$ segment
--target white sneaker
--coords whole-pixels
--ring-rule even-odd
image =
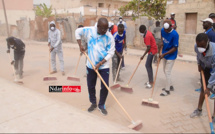
[[[152,88],[152,85],[149,83],[147,83],[146,86],[146,88]]]
[[[147,82],[143,85],[147,85],[151,83]]]

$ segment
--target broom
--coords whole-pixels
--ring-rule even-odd
[[[114,83],[114,85],[110,87],[112,90],[120,87],[120,84],[116,83],[116,82],[119,72],[121,65],[122,61],[122,57],[120,60],[120,61],[117,72]],[[122,54],[122,56],[123,56],[123,55]]]
[[[138,130],[142,128],[142,121],[139,120],[135,122],[133,120],[131,117],[120,103],[112,92],[103,79],[98,71],[98,70],[95,69],[95,67],[92,62],[89,58],[87,54],[84,52],[83,52],[92,66],[94,70],[97,74],[98,75],[102,82],[105,86],[109,92],[112,96],[123,111],[130,120],[132,123],[132,124],[128,126],[130,129]]]
[[[156,72],[154,79],[153,85],[152,89],[151,96],[149,99],[143,99],[142,101],[142,105],[151,106],[152,107],[159,108],[159,104],[156,100],[155,102],[152,97],[154,90],[156,79],[159,65],[161,59],[159,58],[158,60]],[[160,53],[161,55],[162,48],[160,49]]]
[[[152,107],[159,108],[159,104],[156,100],[155,102],[152,97],[155,85],[157,74],[160,60],[160,57],[157,64],[157,67],[155,76],[152,89],[151,96],[149,99],[143,99],[142,101],[142,105],[151,106]]]
[[[57,78],[53,76],[44,76],[43,81],[46,81],[57,80]],[[50,57],[50,53],[52,52],[49,52],[49,75],[51,72],[51,68]]]
[[[74,71],[74,76],[68,76],[67,79],[67,80],[76,81],[80,81],[80,78],[76,77],[75,78],[77,70],[80,60],[81,56],[81,54],[80,54],[77,65],[76,66],[75,73]]]
[[[4,11],[5,20],[6,22],[7,34],[8,38],[10,36],[9,32],[9,28],[8,23],[6,11],[5,7],[4,0],[2,0],[2,3]],[[23,81],[22,80],[18,80],[16,77],[15,71],[13,67],[11,65],[11,67],[13,71],[14,79],[15,77],[14,81],[18,83],[23,84]],[[8,54],[10,62],[11,61],[11,57],[9,53]]]
[[[205,98],[206,106],[208,114],[210,128],[211,130],[211,134],[214,134],[214,130],[211,116],[209,104],[208,100],[208,96],[209,95],[205,94]],[[206,87],[205,78],[203,70],[201,70],[201,73],[203,86],[204,92],[206,89]]]
[[[11,67],[13,71],[14,78],[14,82],[21,84],[23,84],[23,81],[19,79],[16,78],[16,76],[14,68],[11,66]],[[11,61],[11,57],[9,53],[8,54],[10,62]]]
[[[121,90],[127,92],[132,93],[133,91],[134,90],[130,87],[129,86],[130,83],[132,78],[133,78],[134,75],[142,60],[140,60],[138,64],[130,78],[127,84],[125,85],[127,86],[121,87]]]

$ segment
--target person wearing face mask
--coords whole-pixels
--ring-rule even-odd
[[[15,71],[15,75],[19,75],[19,78],[22,79],[23,77],[23,62],[25,54],[25,45],[22,40],[19,39],[11,36],[12,37],[8,37],[6,40],[7,42],[7,46],[8,48],[7,53],[10,53],[10,48],[14,49],[14,59],[11,63],[12,65],[14,64]]]
[[[126,32],[127,26],[127,25],[125,21],[124,22],[122,16],[119,17],[119,22],[117,23],[117,27],[119,24],[123,24],[124,25],[124,29]],[[121,67],[123,67],[120,69],[125,69],[124,57],[123,55],[122,63]],[[127,46],[125,43],[124,45],[125,41],[124,39],[123,43],[124,47],[125,51],[127,51]]]
[[[147,48],[144,54],[140,58],[142,61],[143,59],[148,52],[148,54],[147,59],[145,65],[148,75],[148,82],[145,83],[147,89],[148,88],[152,88],[153,82],[154,82],[153,79],[153,74],[152,63],[154,55],[158,52],[158,51],[155,39],[153,35],[150,31],[146,30],[146,26],[145,25],[142,25],[139,27],[139,31],[141,35],[144,39],[144,42],[147,47]]]
[[[93,64],[94,64],[95,68],[94,69],[88,60],[87,61],[86,65],[87,73],[87,82],[89,97],[91,104],[92,105],[88,108],[88,112],[91,112],[95,110],[97,106],[96,93],[96,88],[95,90],[97,79],[97,74],[94,70],[98,70],[98,71],[108,86],[109,86],[109,62],[108,62],[112,57],[114,54],[115,48],[115,44],[113,36],[109,31],[108,33],[108,22],[106,18],[100,18],[98,21],[97,26],[88,27],[80,28],[76,29],[75,34],[81,52],[83,53],[85,50],[82,45],[81,42],[81,37],[83,37],[87,40],[88,50],[88,55]],[[100,99],[98,105],[99,110],[100,110],[103,115],[107,115],[108,114],[105,106],[106,99],[108,95],[108,91],[104,84],[101,81]]]
[[[170,94],[170,91],[174,91],[174,88],[171,81],[171,72],[175,61],[177,57],[178,52],[179,36],[177,32],[173,29],[171,25],[172,25],[171,21],[169,19],[165,19],[163,23],[164,24],[162,29],[161,30],[161,36],[162,44],[159,46],[162,47],[162,54],[158,57],[163,60],[163,70],[166,77],[166,87],[162,89],[162,94],[161,92],[160,96],[166,96]]]
[[[123,40],[127,41],[126,40],[126,31],[124,30],[124,26],[123,24],[119,24],[118,27],[118,32],[115,32],[113,36],[115,41],[115,53],[113,57],[112,58],[112,67],[113,81],[114,81],[116,76],[117,70],[119,66],[120,60],[122,57],[122,53],[124,45],[123,44]],[[118,76],[117,81],[119,81],[123,82],[122,78],[121,80],[120,77],[120,70]]]
[[[198,106],[196,110],[190,115],[190,119],[191,118],[197,117],[202,115],[202,106],[205,98],[205,94],[207,94],[209,96],[210,92],[215,93],[213,89],[214,89],[215,81],[215,43],[211,42],[209,42],[209,40],[208,36],[204,33],[201,33],[196,36],[196,43],[194,47],[197,55],[198,70],[200,73],[202,69],[203,70],[206,84],[207,88],[205,92],[204,93],[203,86],[201,88],[201,92],[199,98]],[[215,122],[215,113],[214,114],[213,112],[212,121],[214,124]],[[215,99],[214,101],[214,112],[215,112]],[[202,84],[202,80],[200,80],[201,82]],[[212,100],[213,98],[210,97]],[[214,97],[213,95],[212,97]]]
[[[209,41],[215,43],[215,32],[211,29],[213,29],[212,25],[213,21],[211,18],[207,18],[203,20],[202,19],[203,25],[203,29],[205,29],[205,32],[203,33],[207,34]],[[197,88],[199,89],[195,89],[195,91],[200,92],[201,90],[201,88]]]
[[[57,29],[54,21],[51,21],[50,24],[50,30],[48,32],[48,46],[50,47],[51,59],[52,70],[54,70],[50,73],[52,74],[57,73],[56,64],[56,56],[57,54],[60,62],[60,69],[62,73],[62,75],[65,75],[64,68],[63,50],[62,47],[61,34],[60,30]]]

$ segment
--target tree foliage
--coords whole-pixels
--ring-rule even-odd
[[[42,4],[39,5],[41,6],[37,6],[35,10],[35,12],[36,16],[40,16],[48,18],[48,17],[53,16],[52,11],[52,6],[49,7],[49,9],[45,3]]]
[[[134,19],[140,16],[148,16],[149,18],[153,18],[157,20],[160,20],[164,18],[165,16],[166,10],[166,6],[167,0],[132,0],[126,5],[119,8],[120,14],[122,16],[126,16],[128,15],[128,11],[130,11],[132,12],[132,16]],[[139,12],[138,10],[139,7]]]

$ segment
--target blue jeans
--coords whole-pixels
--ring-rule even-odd
[[[149,82],[152,83],[153,81],[153,74],[152,63],[154,55],[151,53],[149,53],[147,57],[147,59],[145,65],[148,75]]]
[[[95,88],[97,79],[97,74],[94,70],[87,67],[87,82],[89,97],[90,101],[92,104],[96,104],[96,92]],[[108,91],[104,84],[101,82],[100,98],[98,107],[101,109],[105,109],[105,104],[108,93]],[[108,87],[109,85],[109,68],[105,69],[101,69],[97,71],[99,72],[101,76],[104,80]]]

